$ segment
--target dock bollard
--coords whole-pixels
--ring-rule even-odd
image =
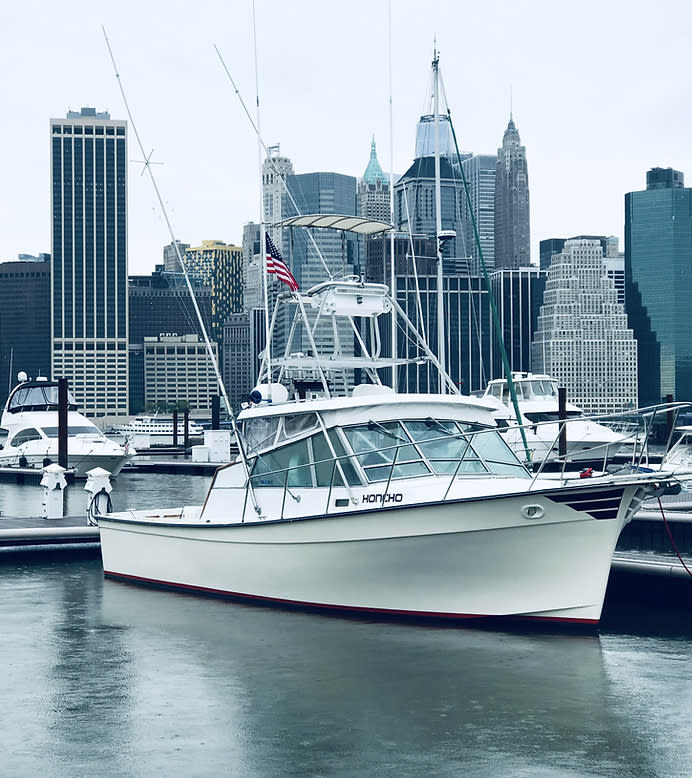
[[[43,488],[42,510],[44,519],[62,519],[64,515],[64,490],[66,486],[66,479],[64,475],[66,469],[55,463],[53,463],[43,468],[43,475],[40,484]]]
[[[110,494],[112,490],[112,486],[110,482],[111,473],[103,468],[97,467],[87,472],[87,480],[84,489],[89,495],[87,505],[87,523],[91,525],[98,525],[97,516],[110,512],[112,508]]]

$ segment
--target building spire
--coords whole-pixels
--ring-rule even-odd
[[[368,164],[363,175],[363,182],[369,185],[375,185],[378,180],[381,183],[386,183],[386,177],[377,158],[374,134],[371,141],[371,150]]]

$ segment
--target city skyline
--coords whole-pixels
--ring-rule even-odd
[[[288,13],[280,2],[256,2],[261,121],[266,145],[279,144],[298,174],[325,171],[362,177],[373,135],[383,169],[403,173],[414,159],[415,126],[424,109],[432,51],[436,36],[445,91],[462,151],[488,155],[498,150],[511,110],[526,146],[531,190],[531,258],[538,263],[538,241],[559,235],[612,234],[624,239],[624,194],[645,188],[645,173],[654,166],[692,172],[692,154],[686,138],[689,69],[685,63],[692,10],[683,3],[663,0],[653,18],[642,3],[630,3],[626,18],[618,2],[563,3],[557,16],[552,4],[515,2],[511,16],[499,13],[501,2],[474,9],[439,0],[425,9],[406,1],[392,3],[392,106],[394,151],[390,151],[388,3],[353,2],[348,9],[297,0]],[[36,25],[36,2],[12,8],[4,28],[0,59],[11,77],[4,86],[6,141],[0,153],[3,189],[0,261],[13,261],[18,254],[50,251],[49,161],[44,139],[50,118],[86,106],[109,111],[113,120],[127,117],[100,26],[106,27],[131,109],[147,155],[154,149],[155,172],[177,239],[195,244],[209,238],[240,245],[243,224],[257,219],[260,211],[258,142],[213,47],[216,43],[254,119],[255,83],[251,3],[202,2],[192,20],[184,4],[173,2],[165,15],[143,15],[140,7],[128,0],[116,7],[76,1],[67,15],[61,7],[41,7],[41,25]],[[170,237],[133,137],[129,152],[129,273],[151,272]],[[455,39],[465,29],[463,48]]]

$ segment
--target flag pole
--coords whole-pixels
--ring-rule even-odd
[[[255,80],[256,102],[256,121],[258,148],[259,198],[260,202],[259,223],[262,276],[264,307],[265,333],[265,352],[264,363],[266,370],[269,401],[271,398],[272,370],[271,366],[270,329],[268,293],[268,256],[264,217],[263,177],[262,173],[263,169],[260,110],[257,40],[256,25],[255,2],[253,0],[252,9]]]

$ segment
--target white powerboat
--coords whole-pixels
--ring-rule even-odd
[[[613,553],[620,531],[644,498],[664,481],[664,472],[544,479],[530,474],[497,430],[492,406],[482,399],[460,395],[444,372],[448,394],[398,394],[380,383],[377,370],[401,363],[367,351],[379,314],[395,311],[414,338],[416,330],[384,286],[351,279],[320,284],[307,292],[281,293],[279,302],[292,304],[312,346],[311,353],[291,351],[290,341],[282,358],[264,360],[261,381],[238,418],[239,461],[218,469],[203,505],[113,513],[98,517],[105,576],[121,580],[257,602],[370,614],[451,619],[510,617],[593,624],[600,618]],[[371,382],[357,385],[346,396],[330,397],[327,369],[349,371],[358,366]],[[285,387],[291,376],[323,382],[323,398],[298,400]],[[350,323],[357,332],[362,356],[353,357],[340,347],[338,321]],[[316,322],[327,319],[336,341],[324,359],[317,353]],[[440,368],[428,348],[426,359]]]
[[[169,445],[173,443],[174,431],[173,418],[161,418],[157,416],[136,416],[128,424],[113,425],[107,431],[109,435],[118,436],[126,439],[130,439],[141,436],[149,437],[152,445]],[[199,438],[204,436],[204,429],[192,419],[188,419],[187,428],[188,438]],[[178,441],[182,443],[185,436],[185,422],[182,418],[177,421],[177,431]]]
[[[41,468],[49,464],[58,462],[58,382],[39,377],[30,381],[24,372],[18,374],[19,383],[8,396],[0,422],[0,466],[9,467],[15,466]],[[88,419],[77,411],[77,404],[69,392],[67,417],[68,431],[68,468],[74,470],[76,476],[83,477],[93,468],[102,468],[115,477],[136,453],[134,449],[121,446],[105,437],[101,430]]]
[[[631,433],[617,430],[587,418],[579,407],[569,403],[565,406],[565,423],[559,420],[558,382],[547,375],[521,372],[512,374],[512,378],[525,437],[521,434],[506,378],[491,380],[486,388],[483,398],[496,406],[495,418],[507,442],[522,460],[533,462],[553,462],[564,459],[572,463],[602,462],[614,457],[632,437]],[[566,457],[559,457],[559,435],[563,423],[566,431]]]

